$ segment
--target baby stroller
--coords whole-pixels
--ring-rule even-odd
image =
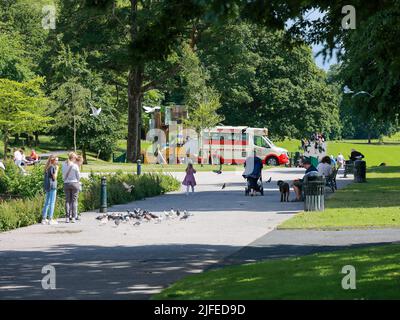
[[[243,176],[247,181],[247,185],[245,189],[245,196],[249,196],[251,191],[254,190],[257,194],[257,192],[261,194],[263,197],[264,193],[263,184],[261,175],[257,178],[253,176],[247,176],[243,175]]]

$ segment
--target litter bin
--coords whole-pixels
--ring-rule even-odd
[[[345,161],[344,176],[342,177],[346,178],[347,176],[347,174],[354,174],[354,162],[351,160],[347,160]]]
[[[362,183],[366,182],[366,162],[362,160],[356,160],[354,163],[354,182],[358,183]]]
[[[324,211],[324,205],[325,183],[325,178],[322,176],[305,176],[303,183],[304,193],[305,198],[304,201],[304,211]]]

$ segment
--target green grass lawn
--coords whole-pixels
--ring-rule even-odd
[[[323,253],[295,258],[282,259],[229,267],[188,276],[155,296],[152,299],[198,299],[202,300],[227,299],[332,299],[400,299],[400,271],[399,267],[400,255],[400,245],[387,245],[348,250],[341,250],[329,253]],[[356,270],[356,290],[344,290],[341,285],[344,276],[341,272],[344,265],[353,265]]]
[[[389,166],[400,166],[400,133],[391,137],[385,137],[381,145],[378,140],[373,140],[369,145],[367,140],[351,140],[329,141],[327,144],[328,154],[336,156],[341,152],[345,157],[347,159],[353,148],[364,154],[368,166],[377,166],[383,162],[384,162]],[[290,152],[294,152],[299,151],[299,147],[301,144],[299,140],[285,140],[283,141],[278,141],[274,142],[277,146],[285,148]]]
[[[115,172],[120,170],[124,172],[136,172],[137,168],[137,165],[132,163],[114,163],[94,161],[88,161],[89,163],[83,166],[82,172],[92,172],[110,173]],[[142,167],[142,172],[184,172],[186,168],[186,165],[182,164],[167,165],[149,164],[143,164]],[[218,170],[220,165],[205,165],[201,166],[197,164],[194,166],[197,172]],[[222,170],[225,171],[234,171],[238,169],[242,170],[242,167],[229,165],[223,165]]]
[[[334,196],[326,200],[326,210],[323,212],[302,212],[281,224],[278,229],[332,229],[355,228],[371,228],[400,227],[400,167],[376,167],[370,168],[367,172],[367,183],[356,184],[352,184],[343,189],[336,192]]]

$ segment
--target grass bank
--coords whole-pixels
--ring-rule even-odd
[[[281,224],[278,229],[333,229],[356,228],[371,228],[400,227],[400,166],[398,167],[373,167],[368,170],[367,179],[368,183],[356,184],[354,183],[339,191],[332,197],[326,201],[326,210],[323,212],[302,212]]]
[[[301,299],[400,299],[400,275],[398,264],[400,257],[400,245],[386,245],[384,246],[368,247],[360,249],[343,250],[294,258],[274,260],[251,264],[230,267],[189,276],[180,281],[153,297],[153,299],[197,299],[201,300],[228,299],[288,299],[292,300]],[[344,290],[341,284],[343,279],[342,268],[347,265],[355,266],[356,274],[356,290]]]

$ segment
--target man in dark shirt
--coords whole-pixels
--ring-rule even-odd
[[[298,179],[293,181],[293,188],[295,192],[296,196],[295,202],[297,201],[301,201],[302,199],[302,195],[301,197],[302,192],[302,188],[304,177],[308,175],[319,175],[318,172],[318,170],[312,164],[310,159],[307,159],[303,160],[303,165],[305,169],[306,167],[306,171],[304,176],[303,179]]]
[[[354,149],[351,150],[350,160],[354,162],[354,161],[358,160],[362,160],[364,157],[364,155],[363,154],[359,152]]]

